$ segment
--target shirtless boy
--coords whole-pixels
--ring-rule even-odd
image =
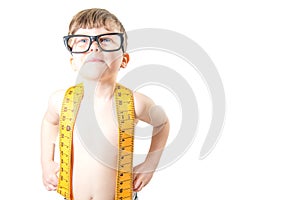
[[[126,51],[127,37],[125,30],[123,26],[116,16],[104,9],[93,8],[80,11],[75,15],[70,23],[68,36],[64,38],[66,46],[71,53],[71,57],[70,61],[72,68],[78,72],[78,76],[84,85],[84,92],[83,101],[89,98],[93,98],[95,114],[96,120],[104,135],[111,144],[117,147],[118,130],[114,113],[114,99],[113,95],[115,88],[117,75],[120,69],[126,67],[129,61],[129,55]],[[115,195],[116,171],[116,167],[110,167],[96,160],[86,149],[78,136],[78,131],[75,123],[75,128],[73,142],[73,194],[74,200],[114,200]],[[153,126],[153,134],[150,147],[149,152],[144,161],[133,168],[133,192],[139,192],[149,183],[158,164],[169,134],[169,122],[167,117],[163,110],[154,103],[149,97],[137,92],[133,92],[134,100],[136,123],[139,119]],[[47,110],[42,121],[41,136],[41,160],[43,176],[43,183],[46,189],[50,191],[57,190],[59,170],[59,164],[54,159],[56,150],[58,145],[56,141],[59,136],[59,120],[63,98],[66,90],[60,90],[55,92],[50,96]],[[111,162],[116,163],[116,156],[111,156]],[[85,38],[76,37],[80,35],[85,35]]]

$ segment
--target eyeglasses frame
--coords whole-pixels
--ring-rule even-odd
[[[124,45],[123,47],[124,38],[123,33],[104,33],[106,34],[95,35],[97,36],[81,35],[68,35],[63,37],[64,43],[64,44],[67,49],[71,54],[74,53],[84,53],[89,51],[92,44],[95,40],[97,43],[99,48],[104,52],[112,52],[117,51],[121,49],[123,49],[122,50],[124,54]],[[99,43],[98,39],[102,36],[106,36],[104,35],[119,35],[121,39],[121,44],[119,48],[114,50],[104,50]],[[68,44],[68,40],[73,37],[74,37],[77,36],[88,37],[90,40],[91,41],[89,46],[86,51],[80,52],[72,52],[72,50],[70,46]]]

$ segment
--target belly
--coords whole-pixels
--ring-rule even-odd
[[[96,159],[91,155],[87,151],[82,145],[81,141],[74,135],[74,146],[73,177],[73,190],[74,200],[114,200],[115,190],[115,186],[116,172],[115,167],[109,166],[101,162]],[[111,157],[111,163],[115,163],[116,166],[117,155]]]

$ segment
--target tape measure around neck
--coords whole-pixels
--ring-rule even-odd
[[[117,166],[115,200],[131,200],[133,193],[133,173],[132,175],[133,157],[134,131],[134,121],[135,117],[134,110],[134,103],[132,91],[125,87],[117,83],[114,93],[115,102],[117,114],[119,135],[118,140],[118,151]],[[83,84],[79,84],[70,88],[66,91],[62,106],[60,120],[60,140],[59,144],[60,150],[60,167],[59,180],[57,192],[63,196],[68,200],[73,200],[72,187],[72,169],[73,159],[72,161],[73,149],[72,145],[73,137],[73,132],[76,118],[84,92]]]

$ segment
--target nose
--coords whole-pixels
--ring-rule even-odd
[[[90,47],[90,51],[96,51],[94,52],[100,51],[100,48],[98,43],[96,42],[98,41],[93,41]]]

